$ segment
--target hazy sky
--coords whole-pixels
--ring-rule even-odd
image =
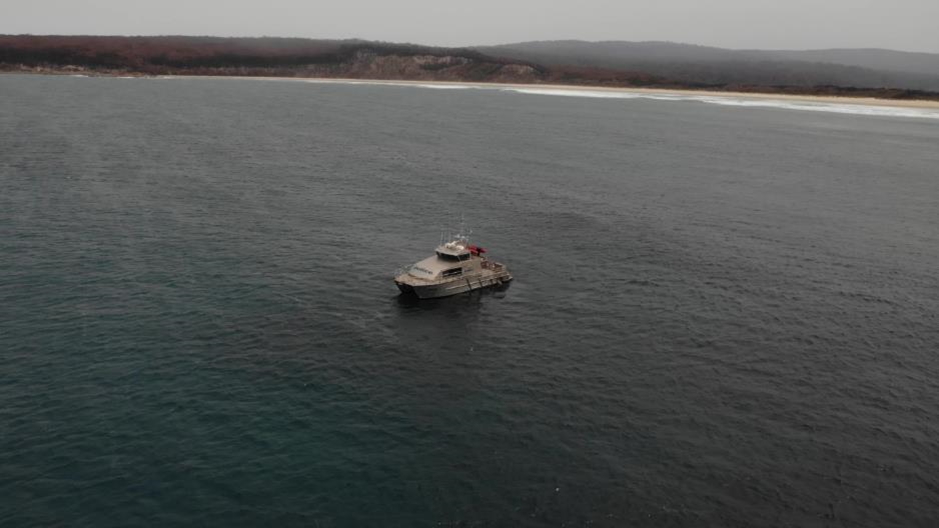
[[[359,38],[454,46],[557,39],[614,40],[665,40],[737,48],[773,48],[802,49],[836,47],[880,47],[905,50],[939,52],[939,0],[517,0],[0,0],[0,33],[65,34],[171,34],[237,36],[289,36],[319,38]]]

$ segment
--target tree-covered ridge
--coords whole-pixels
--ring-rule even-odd
[[[637,70],[682,82],[716,85],[736,84],[809,87],[822,85],[867,88],[888,88],[939,91],[939,54],[916,53],[885,50],[814,50],[806,51],[736,50],[667,42],[638,42],[616,41],[594,42],[569,40],[528,42],[477,48],[486,54],[536,62],[552,67],[573,65],[621,70]]]
[[[8,36],[0,36],[0,63],[35,66],[45,64],[82,66],[93,68],[124,68],[142,72],[164,70],[168,67],[176,69],[243,66],[248,67],[286,67],[314,64],[338,63],[352,59],[355,54],[364,50],[380,55],[407,55],[458,56],[473,60],[501,63],[518,62],[507,59],[494,59],[472,49],[448,49],[406,44],[371,42],[356,40],[319,40],[288,38],[238,38],[167,36],[153,37],[85,36]]]
[[[561,43],[493,47],[481,49],[449,48],[357,40],[320,40],[289,38],[240,38],[163,36],[153,37],[0,35],[0,71],[47,73],[84,73],[108,75],[161,75],[274,76],[291,77],[556,84],[615,87],[647,87],[819,95],[861,96],[903,99],[939,99],[939,93],[888,84],[858,85],[840,83],[839,68],[817,63],[806,69],[787,64],[782,75],[778,66],[760,60],[729,64],[710,48],[700,48],[694,61],[676,62],[668,57],[669,48],[648,47],[617,54],[617,48],[598,42],[599,48]],[[853,72],[862,68],[843,66]]]

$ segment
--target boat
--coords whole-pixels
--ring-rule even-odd
[[[470,243],[467,237],[458,235],[455,239],[437,246],[434,255],[424,259],[402,270],[394,279],[397,286],[402,293],[415,295],[421,299],[445,297],[479,289],[505,285],[514,278],[503,264],[491,260],[484,256],[486,249]]]

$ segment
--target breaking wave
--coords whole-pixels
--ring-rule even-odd
[[[399,86],[406,87],[414,87],[445,90],[460,90],[478,88],[482,87],[455,83],[451,84],[443,84],[423,83],[392,81],[370,80],[325,79],[303,79],[303,82],[318,84],[340,84],[363,85]]]
[[[636,92],[547,88],[527,88],[507,87],[499,90],[525,94],[614,99],[645,99],[661,101],[686,101],[729,106],[769,108],[883,117],[893,117],[939,119],[939,110],[920,108],[914,108],[846,103],[818,102],[795,100],[753,98],[725,96]]]
[[[296,81],[318,84],[374,85],[433,89],[438,90],[484,90],[516,93],[520,94],[609,99],[639,99],[676,102],[694,102],[726,106],[746,107],[832,113],[863,116],[928,119],[939,120],[939,109],[879,105],[859,103],[846,103],[779,98],[708,94],[630,91],[626,89],[615,89],[611,90],[550,87],[497,86],[481,84],[385,81],[319,78],[314,79],[262,78],[254,78],[259,80]],[[177,79],[183,76],[160,76],[159,79]]]

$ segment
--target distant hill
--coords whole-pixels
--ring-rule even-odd
[[[236,38],[169,36],[151,37],[0,35],[0,72],[77,73],[100,75],[196,75],[322,78],[583,85],[587,86],[692,89],[819,95],[861,96],[900,99],[939,99],[939,75],[861,67],[857,65],[793,60],[782,52],[738,51],[670,43],[587,42],[575,41],[536,42],[476,48],[447,48],[357,40],[321,40],[286,38]],[[910,54],[902,61],[889,54],[873,54],[865,60],[889,63],[902,70],[931,64],[929,54]],[[831,50],[844,61],[861,62],[865,55],[847,50]]]
[[[163,36],[153,37],[0,35],[0,71],[43,73],[77,73],[135,75],[178,75],[261,76],[516,83],[560,83],[592,85],[684,88],[681,83],[639,72],[572,66],[545,67],[528,61],[493,57],[471,48],[448,48],[357,40],[321,40],[286,38],[242,38]]]
[[[829,49],[825,50],[789,51],[782,50],[772,51],[749,51],[749,53],[777,59],[807,62],[819,62],[861,67],[869,69],[932,76],[939,76],[939,54],[897,51],[882,49]]]
[[[544,74],[538,67],[518,61],[488,57],[472,49],[437,48],[407,44],[380,43],[357,40],[320,40],[285,38],[240,38],[165,36],[156,37],[0,35],[0,70],[42,72],[84,71],[101,74],[284,76],[291,77],[344,77],[378,79],[505,81],[532,81]]]
[[[510,59],[531,61],[549,66],[569,65],[640,71],[686,83],[712,85],[732,84],[804,87],[826,85],[865,88],[893,88],[917,90],[939,90],[939,54],[914,53],[885,50],[836,50],[790,51],[737,50],[664,42],[636,42],[614,41],[595,42],[563,40],[528,42],[475,48],[485,54]]]

